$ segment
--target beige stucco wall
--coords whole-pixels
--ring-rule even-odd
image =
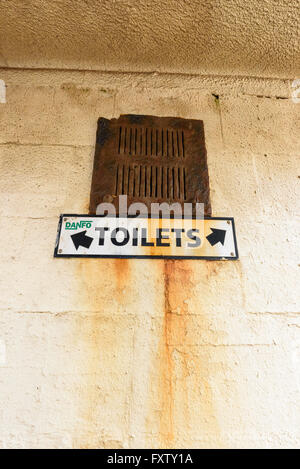
[[[220,78],[177,75],[7,70],[1,69],[0,76],[6,83],[7,103],[0,105],[1,210],[0,337],[0,442],[2,447],[125,447],[196,447],[300,447],[300,353],[299,258],[299,155],[300,105],[291,101],[291,84],[288,80]],[[205,126],[213,215],[235,217],[240,260],[236,262],[76,259],[53,259],[53,253],[59,213],[86,213],[88,205],[97,117],[116,117],[121,113],[140,113],[203,119]],[[211,93],[221,96],[217,101]]]
[[[300,76],[300,46],[299,35],[300,27],[299,0],[70,0],[0,0],[0,65],[4,67],[49,68],[118,71],[193,73],[198,74],[255,76],[291,78]]]

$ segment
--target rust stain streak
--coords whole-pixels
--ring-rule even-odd
[[[124,289],[126,286],[130,281],[130,260],[128,259],[122,258],[124,259],[114,259],[115,284],[118,296],[121,293],[125,293]]]
[[[185,315],[186,309],[180,299],[180,291],[186,283],[186,270],[181,268],[177,269],[179,265],[177,260],[164,260],[163,268],[164,290],[164,311],[162,335],[160,346],[159,361],[160,359],[160,378],[159,391],[161,398],[160,406],[161,410],[161,416],[159,424],[159,437],[161,447],[174,447],[175,440],[178,435],[178,429],[175,421],[179,403],[184,409],[184,413],[187,414],[187,389],[185,379],[187,375],[187,358],[185,354],[180,371],[183,375],[183,386],[179,397],[177,379],[179,377],[174,355],[176,350],[173,343],[174,339],[179,344],[184,344],[185,329]],[[175,315],[180,312],[180,321],[174,321]]]
[[[206,434],[215,435],[215,442],[221,446],[220,433],[214,402],[214,395],[210,382],[211,357],[209,352],[200,347],[200,354],[194,352],[195,348],[191,349],[190,343],[197,343],[196,335],[201,329],[208,330],[210,326],[205,319],[205,315],[197,310],[197,315],[189,316],[189,300],[193,295],[193,265],[191,261],[181,260],[164,260],[163,266],[164,296],[163,302],[164,310],[161,339],[159,343],[158,358],[158,390],[160,415],[158,430],[159,447],[164,448],[178,447],[185,436],[189,441],[193,441],[189,432],[197,425],[201,425],[202,429],[199,434]],[[212,366],[211,373],[217,372]],[[195,323],[191,324],[192,319]]]
[[[171,444],[174,438],[174,408],[173,410],[174,402],[173,383],[174,371],[173,366],[172,351],[169,345],[169,338],[172,328],[172,318],[169,298],[170,276],[170,266],[172,265],[172,261],[166,260],[164,262],[164,309],[163,332],[163,336],[161,346],[161,373],[162,385],[160,390],[162,399],[161,405],[162,413],[159,430],[160,436],[164,438],[167,443]]]

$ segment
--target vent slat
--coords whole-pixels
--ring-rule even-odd
[[[167,129],[163,129],[163,155],[164,157],[168,156],[168,133]]]
[[[152,156],[156,156],[157,154],[157,141],[156,139],[157,133],[156,129],[152,129],[152,143],[151,154]]]
[[[170,157],[174,157],[174,153],[173,140],[173,131],[171,130],[170,130],[166,132],[168,132],[168,156]]]
[[[146,153],[148,156],[152,155],[152,130],[151,128],[147,128],[147,149]]]
[[[147,129],[143,128],[141,130],[141,155],[145,155],[146,153],[146,130]]]
[[[162,131],[163,130],[159,129],[157,131],[157,153],[156,153],[158,157],[161,157],[162,155]]]
[[[177,136],[178,146],[179,156],[182,157],[183,157],[183,152],[182,137],[182,133],[181,131],[177,131]]]
[[[162,176],[161,178],[162,169],[161,167],[157,167],[156,170],[157,174],[157,178],[156,191],[157,198],[161,198],[162,195],[161,190]]]
[[[122,128],[120,125],[119,130],[118,144],[117,147],[118,147],[117,150],[120,155],[121,147],[121,140]]]
[[[137,128],[134,128],[133,130],[132,147],[132,152],[134,156],[137,154],[137,140],[138,136],[137,132]]]
[[[156,197],[156,168],[152,166],[151,167],[151,197]]]
[[[169,197],[170,199],[174,199],[174,187],[173,183],[174,173],[174,168],[168,168],[169,178]]]
[[[163,167],[163,172],[162,189],[162,195],[164,198],[168,198],[168,178],[167,167]]]
[[[173,149],[174,157],[178,158],[179,157],[178,144],[177,131],[173,131],[172,133]]]
[[[125,131],[124,134],[124,154],[128,154],[128,138],[129,130],[130,129],[126,128],[123,130]]]
[[[140,168],[141,167],[137,166],[135,168],[135,190],[134,195],[135,197],[139,197],[140,195]]]
[[[179,198],[179,185],[178,172],[178,168],[176,167],[177,168],[173,168],[173,172],[174,186],[174,198],[177,199]]]
[[[128,166],[126,165],[124,165],[123,180],[123,186],[124,194],[127,194],[128,192],[128,173],[129,175]]]
[[[168,133],[168,155],[172,157],[174,157],[174,153],[173,138],[173,132],[171,129]]]
[[[146,167],[146,181],[147,181],[146,185],[147,189],[146,192],[146,196],[149,197],[151,196],[151,167]]]
[[[141,170],[140,185],[140,196],[143,197],[145,196],[145,167],[143,166],[141,166]]]
[[[122,189],[122,167],[118,166],[117,168],[116,177],[116,195],[121,193]]]
[[[128,190],[128,194],[129,196],[133,196],[134,192],[134,168],[131,166],[130,165],[129,172],[129,179]]]
[[[137,132],[136,149],[136,155],[141,155],[141,128],[137,128]]]
[[[123,127],[121,128],[120,137],[120,153],[123,154],[124,154],[125,148],[125,128]]]
[[[133,127],[131,130],[131,138],[130,153],[131,155],[135,155],[135,130]]]
[[[183,200],[184,200],[184,174],[183,169],[181,166],[179,169],[179,198]]]

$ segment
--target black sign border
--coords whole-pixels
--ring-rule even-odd
[[[105,218],[111,216],[109,215],[104,216],[98,215],[76,214],[61,214],[60,216],[54,253],[54,258],[99,258],[108,259],[112,258],[123,259],[156,259],[195,260],[238,260],[239,256],[236,237],[236,233],[234,219],[233,217],[209,217],[205,216],[204,219],[209,220],[231,220],[233,235],[235,251],[236,256],[227,256],[229,257],[219,256],[215,257],[211,256],[179,256],[147,255],[118,255],[78,254],[62,254],[58,252],[58,246],[61,233],[62,223],[64,217],[74,217],[97,218]],[[131,215],[124,216],[120,215],[115,218],[137,218],[134,216],[129,216]],[[150,218],[150,215],[146,216],[143,218]]]

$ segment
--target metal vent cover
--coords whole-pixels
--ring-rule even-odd
[[[118,210],[118,195],[124,194],[128,195],[128,204],[135,202],[144,202],[150,211],[151,202],[186,203],[193,203],[200,202],[204,203],[206,215],[211,215],[208,172],[204,134],[203,121],[169,117],[161,117],[138,115],[122,115],[117,119],[111,119],[99,118],[98,125],[90,201],[90,213],[95,215],[97,206],[100,202],[112,202]]]

